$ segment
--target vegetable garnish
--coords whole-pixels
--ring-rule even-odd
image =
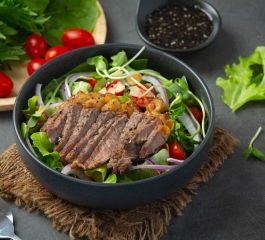
[[[76,28],[81,28],[92,33],[99,15],[99,10],[96,3],[96,0],[80,0],[77,5],[75,0],[71,0],[63,1],[59,0],[39,1],[36,5],[36,0],[29,0],[25,1],[21,0],[6,0],[0,2],[0,69],[11,69],[9,61],[21,61],[28,59],[25,49],[25,44],[27,39],[32,33],[44,36],[49,46],[62,45],[62,35],[65,30],[75,27]]]
[[[253,54],[246,58],[239,57],[239,64],[232,64],[232,66],[226,65],[224,69],[228,79],[220,78],[222,77],[217,78],[216,82],[217,86],[223,88],[224,92],[222,98],[225,103],[231,108],[233,112],[240,108],[246,103],[250,101],[257,100],[265,100],[265,77],[264,79],[265,63],[264,59],[265,57],[265,47],[260,46],[255,49]]]
[[[27,121],[21,125],[21,131],[29,147],[41,160],[54,169],[64,174],[87,180],[105,183],[118,183],[135,181],[152,177],[163,173],[176,167],[192,154],[205,136],[207,119],[204,107],[201,101],[189,88],[187,80],[184,76],[169,80],[164,77],[158,72],[147,68],[148,59],[137,59],[146,47],[144,47],[129,60],[124,50],[108,59],[101,55],[88,58],[86,62],[81,64],[58,79],[54,79],[41,91],[41,85],[37,84],[34,96],[28,100],[28,109],[23,111]],[[57,112],[57,106],[62,111],[69,101],[76,100],[79,105],[89,103],[88,97],[92,96],[99,105],[103,101],[95,96],[104,96],[105,105],[96,108],[101,111],[108,104],[107,112],[116,109],[121,110],[118,119],[126,113],[126,104],[132,104],[131,114],[135,111],[146,118],[151,117],[162,122],[154,130],[163,132],[163,142],[155,147],[151,154],[137,158],[124,168],[124,172],[113,172],[109,164],[111,158],[102,164],[76,170],[73,165],[62,160],[61,150],[55,151],[64,137],[58,137],[53,143],[49,141],[48,133],[39,131],[41,127],[53,113]],[[95,104],[91,106],[86,108],[95,108]],[[196,111],[190,110],[193,105]],[[176,141],[179,145],[176,150]],[[141,125],[141,120],[136,124]],[[184,158],[178,153],[184,154]],[[138,147],[142,147],[138,142]]]
[[[248,158],[251,154],[257,158],[262,159],[264,159],[265,156],[264,155],[258,148],[253,147],[253,143],[256,139],[260,133],[262,129],[262,127],[260,126],[255,134],[251,140],[249,144],[248,148],[243,151],[243,154],[245,158]]]

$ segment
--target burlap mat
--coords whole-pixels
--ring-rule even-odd
[[[19,155],[15,144],[9,147],[0,157],[0,195],[5,198],[11,199],[15,199],[15,203],[19,206],[24,207],[29,211],[36,211],[43,214],[52,219],[53,227],[59,231],[69,232],[69,239],[74,239],[75,236],[86,237],[91,240],[108,239],[118,240],[141,239],[150,239],[155,240],[167,233],[167,227],[172,217],[181,216],[183,208],[190,202],[193,194],[196,194],[196,190],[201,182],[206,182],[212,177],[214,173],[227,157],[228,154],[232,153],[237,140],[226,131],[216,127],[212,145],[208,157],[198,173],[182,188],[166,198],[160,201],[144,206],[129,210],[121,210],[117,211],[109,210],[92,209],[78,206],[61,199],[52,194],[36,181],[32,175],[28,172]]]

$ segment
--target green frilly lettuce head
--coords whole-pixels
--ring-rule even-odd
[[[246,103],[255,100],[265,100],[265,80],[264,76],[265,66],[265,46],[260,46],[255,49],[253,54],[246,58],[239,57],[239,64],[234,63],[232,66],[226,65],[224,68],[226,75],[229,79],[225,79],[221,77],[217,78],[216,82],[217,86],[223,88],[224,92],[222,98],[225,103],[231,108],[233,112],[240,108]]]

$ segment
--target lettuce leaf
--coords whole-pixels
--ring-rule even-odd
[[[231,67],[227,64],[224,68],[226,75],[229,79],[225,79],[221,77],[217,78],[216,82],[217,86],[223,88],[224,92],[222,98],[224,102],[231,108],[233,112],[240,108],[246,103],[250,101],[257,100],[265,100],[265,79],[264,75],[265,67],[265,46],[258,46],[255,50],[253,54],[246,58],[239,57],[239,64],[234,63]]]
[[[52,168],[56,170],[61,171],[63,167],[62,163],[59,161],[60,157],[60,154],[57,152],[52,150],[54,149],[55,144],[51,143],[46,133],[47,132],[35,132],[37,133],[33,133],[30,138],[32,139],[33,143],[33,147],[39,159],[41,160],[47,165]]]
[[[50,0],[50,3],[45,11],[44,10],[45,15],[50,16],[50,21],[45,24],[45,28],[44,35],[49,45],[53,46],[62,44],[61,37],[64,31],[70,28],[81,28],[85,29],[90,32],[92,32],[97,20],[99,14],[99,10],[96,4],[96,0],[79,0],[78,2],[75,0],[69,0],[65,1],[61,0]]]

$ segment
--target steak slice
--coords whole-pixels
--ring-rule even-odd
[[[141,121],[137,126],[136,130],[134,130],[132,135],[130,137],[130,141],[127,141],[125,145],[124,143],[123,149],[120,150],[115,152],[107,166],[108,168],[112,168],[112,172],[116,174],[121,174],[121,175],[126,171],[127,167],[131,165],[133,161],[138,160],[139,158],[139,151],[141,150],[141,146],[148,140],[149,136],[154,129],[156,129],[159,124],[162,124],[161,120],[157,117],[144,116]]]
[[[53,149],[59,153],[68,141],[79,119],[80,114],[82,109],[82,105],[80,104],[73,104],[69,109],[69,110],[67,113],[67,117],[65,125],[63,129],[62,134],[61,140],[60,140],[58,145]]]
[[[111,127],[114,122],[115,122],[116,118],[112,118],[110,119],[98,129],[98,131],[93,137],[89,139],[83,149],[81,149],[81,150],[71,165],[71,168],[80,168],[80,167],[86,170],[84,163],[85,163],[99,143],[107,132]]]
[[[137,128],[138,125],[144,117],[144,114],[140,112],[136,112],[136,110],[131,116],[127,122],[124,128],[120,138],[120,142],[124,145],[125,145],[134,140],[135,136],[135,132]]]
[[[148,137],[153,130],[160,124],[162,124],[160,118],[156,117],[150,117],[146,116],[141,123],[137,129],[135,133],[136,137],[135,139],[136,143],[137,144],[141,144],[145,142],[148,138]]]
[[[128,119],[126,115],[117,118],[105,135],[101,140],[91,155],[82,166],[80,164],[79,166],[84,168],[85,169],[92,169],[97,167],[101,165],[107,161],[110,158],[115,147],[119,141],[122,132],[125,126],[128,121]]]
[[[90,139],[92,137],[97,133],[100,127],[110,119],[113,118],[113,114],[110,112],[101,112],[98,116],[95,123],[93,123],[91,127],[87,132],[83,138],[79,139],[78,143],[74,146],[70,152],[66,155],[65,160],[68,163],[72,163],[76,157],[86,145]]]
[[[60,159],[63,163],[64,162],[66,155],[71,151],[74,146],[79,140],[80,139],[84,137],[88,130],[96,120],[99,114],[99,110],[96,108],[82,108],[79,119],[68,141],[60,152]]]
[[[127,151],[131,146],[129,145],[134,145],[135,132],[139,123],[141,122],[145,115],[141,112],[137,112],[135,111],[131,116],[125,126],[121,135],[120,139],[117,143],[116,147],[112,153],[110,160],[107,166],[108,168],[112,168],[113,173],[118,173],[118,169],[117,166],[121,164],[117,162],[121,162],[123,163],[127,166],[131,164],[131,156],[125,159],[126,152],[125,147],[126,145]],[[126,170],[127,167],[122,167]]]
[[[158,129],[154,129],[149,136],[147,140],[143,145],[139,153],[139,158],[141,159],[145,158],[151,154],[155,153],[159,147],[160,147],[165,144],[166,140],[164,138],[162,134]]]
[[[41,128],[40,131],[42,132],[46,132],[49,139],[51,143],[57,144],[60,139],[62,136],[62,134],[67,117],[67,113],[70,111],[72,104],[67,104],[65,107],[54,113],[56,115],[53,117],[51,116],[44,124]],[[49,122],[49,120],[52,117],[52,118]]]

